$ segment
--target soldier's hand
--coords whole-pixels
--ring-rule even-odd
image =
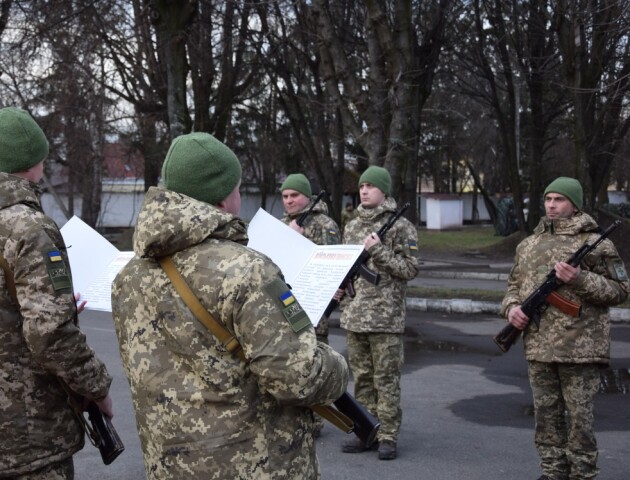
[[[113,418],[112,399],[108,392],[107,396],[100,400],[95,402],[100,409],[103,413],[104,414],[111,419]]]
[[[333,296],[333,300],[337,301],[338,303],[343,298],[345,294],[345,290],[343,289],[337,289],[337,290]]]
[[[574,267],[569,264],[565,262],[559,262],[554,266],[556,273],[556,278],[564,283],[569,284],[574,283],[581,271],[580,266]]]
[[[304,234],[304,228],[303,228],[298,225],[296,220],[292,220],[289,225],[290,229],[291,228],[302,235]]]
[[[523,312],[520,306],[515,306],[509,310],[508,319],[509,323],[513,325],[516,329],[522,330],[526,327],[529,322],[529,318]]]
[[[364,241],[364,247],[366,251],[367,251],[375,245],[381,243],[381,241],[377,233],[373,232],[369,235],[368,235]]]
[[[78,292],[74,294],[74,298],[76,303],[77,309],[77,313],[79,314],[84,310],[87,303],[88,302],[84,300],[80,302],[81,296],[82,295]]]

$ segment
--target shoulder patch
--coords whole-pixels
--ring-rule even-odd
[[[417,242],[414,240],[409,240],[408,242],[408,246],[410,250],[415,251],[417,250]]]
[[[285,282],[278,279],[263,287],[267,294],[279,304],[282,314],[288,322],[295,333],[300,333],[312,325],[311,321]]]
[[[626,271],[623,262],[614,262],[613,267],[618,281],[625,281],[628,279]]]
[[[48,275],[55,291],[72,288],[72,284],[69,271],[61,254],[58,250],[45,250],[43,253],[45,263]]]

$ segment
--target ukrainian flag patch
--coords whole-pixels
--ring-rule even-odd
[[[53,263],[63,261],[62,257],[59,251],[54,250],[49,252],[48,253],[48,257],[51,263],[52,262]]]
[[[286,283],[279,279],[273,281],[264,287],[265,292],[275,301],[279,303],[280,309],[282,314],[288,322],[294,332],[299,333],[312,326],[310,319],[286,284]]]
[[[408,242],[409,249],[413,251],[417,250],[417,242],[412,240]]]
[[[288,290],[280,295],[279,297],[282,302],[284,306],[288,306],[295,302],[295,298],[290,290]]]

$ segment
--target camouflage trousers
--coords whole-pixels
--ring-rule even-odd
[[[593,401],[600,384],[599,366],[592,364],[575,364],[547,363],[528,361],[529,379],[533,394],[535,417],[535,442],[541,461],[541,466],[544,473],[553,480],[579,480],[596,478],[599,470],[596,466],[598,453],[593,426],[594,422]]]
[[[74,480],[74,466],[72,456],[66,460],[49,465],[33,472],[12,477],[10,477],[10,480]]]
[[[401,372],[404,359],[403,338],[401,334],[393,333],[359,333],[347,331],[349,365],[354,378],[355,388],[355,398],[380,421],[381,425],[378,435],[379,440],[392,440],[396,443],[401,424],[402,416],[402,410],[400,406],[401,390],[400,384]]]

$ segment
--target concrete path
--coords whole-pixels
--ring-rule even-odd
[[[505,292],[509,273],[513,263],[507,262],[498,262],[479,260],[469,261],[442,259],[438,260],[421,257],[420,270],[416,278],[409,282],[408,285],[428,288],[461,289],[473,289]],[[480,313],[499,314],[500,308],[500,302],[491,302],[479,301],[463,298],[451,298],[433,299],[409,296],[407,300],[407,307],[411,310],[430,312],[467,313],[471,314]],[[611,308],[611,322],[630,322],[630,308]]]

